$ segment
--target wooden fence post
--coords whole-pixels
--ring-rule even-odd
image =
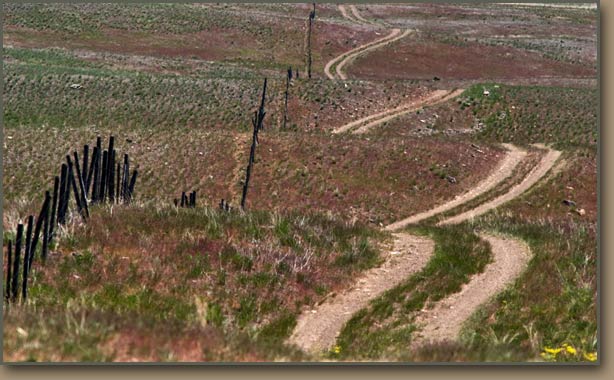
[[[114,136],[110,136],[108,149],[107,174],[107,183],[106,185],[108,189],[107,193],[109,202],[114,202],[114,188],[113,184],[114,182],[115,160],[114,140]]]
[[[289,89],[289,85],[290,81],[292,78],[292,71],[291,67],[289,67],[287,73],[287,77],[285,95],[284,111],[283,116],[283,124],[282,129],[286,130],[287,120],[288,101]]]
[[[28,262],[29,264],[28,271],[30,270],[35,254],[36,248],[38,243],[41,230],[43,223],[47,217],[49,206],[50,198],[49,191],[46,191],[45,195],[45,199],[43,205],[36,221],[36,225],[34,231],[30,248],[28,252]],[[46,239],[43,235],[43,241]]]
[[[47,208],[45,214],[43,225],[43,238],[42,245],[41,258],[45,263],[47,257],[48,249],[48,245],[50,241],[50,221],[51,219],[49,213],[49,201],[47,201]],[[46,199],[50,199],[50,194],[47,190],[45,195]]]
[[[134,189],[138,173],[138,170],[135,169],[133,172],[128,189],[128,203],[130,203],[134,194]]]
[[[129,173],[129,158],[128,154],[124,154],[123,175],[122,174],[121,196],[123,202],[126,203],[127,197],[127,192]]]
[[[84,206],[82,203],[77,186],[76,182],[75,175],[73,168],[73,164],[71,159],[68,154],[66,157],[68,164],[68,174],[70,186],[71,186],[75,195],[75,199],[79,213],[85,221],[86,217],[84,211]]]
[[[27,293],[27,282],[29,269],[30,265],[29,258],[29,254],[31,246],[32,233],[33,223],[33,217],[31,214],[28,218],[26,234],[26,244],[24,254],[23,264],[22,281],[22,302],[26,301]]]
[[[106,149],[103,153],[102,167],[101,174],[100,183],[99,196],[99,200],[101,203],[105,203],[106,197],[106,192],[105,190],[107,182],[108,162],[108,157],[109,155]]]
[[[116,172],[115,191],[115,203],[119,203],[120,198],[120,168],[121,170],[119,161],[116,165]]]
[[[250,150],[250,154],[248,164],[246,170],[246,175],[244,184],[243,189],[241,201],[241,209],[244,210],[245,206],[249,182],[251,175],[252,167],[254,162],[255,156],[255,151],[256,145],[258,141],[258,133],[263,127],[263,121],[266,114],[264,107],[266,95],[267,80],[265,77],[261,101],[260,108],[256,111],[252,120],[253,127],[252,144]]]
[[[53,199],[50,218],[49,221],[49,230],[47,238],[48,238],[48,243],[51,243],[57,222],[56,217],[56,211],[58,207],[59,176],[55,176],[54,181]]]
[[[77,174],[77,178],[80,191],[80,196],[76,192],[76,196],[80,197],[80,202],[83,209],[85,213],[85,217],[89,219],[88,199],[87,199],[85,186],[79,163],[78,153],[75,151],[73,155],[75,160],[75,167]]]
[[[14,303],[17,299],[18,291],[18,287],[19,283],[18,282],[20,262],[21,249],[23,237],[23,229],[24,227],[22,223],[19,223],[17,227],[17,232],[15,244],[15,256],[13,259],[12,284],[11,288],[12,292],[12,298]]]
[[[81,172],[83,174],[83,178],[82,178],[84,185],[87,181],[88,162],[89,158],[89,145],[85,144],[87,145],[84,145],[83,154],[83,166]]]
[[[93,150],[92,155],[92,159],[87,174],[85,183],[86,189],[86,194],[90,194],[90,200],[92,204],[96,201],[95,196],[95,191],[93,190],[90,192],[90,187],[92,184],[94,170],[96,163],[97,165],[98,157],[98,152],[97,147],[94,147]],[[95,188],[95,186],[92,186],[92,189],[96,189]]]
[[[315,3],[313,3],[313,9],[310,13],[309,15],[308,34],[307,52],[308,56],[307,66],[308,78],[311,79],[312,75],[311,69],[312,63],[312,54],[311,43],[312,27],[313,21],[315,17]]]
[[[59,195],[58,203],[57,220],[57,224],[65,224],[64,208],[66,188],[67,178],[67,165],[62,163],[61,170],[60,182]]]

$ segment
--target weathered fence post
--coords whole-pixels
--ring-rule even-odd
[[[97,147],[94,147],[93,150],[92,154],[92,158],[87,175],[85,183],[86,189],[86,193],[91,195],[90,196],[91,203],[94,203],[96,201],[95,196],[95,186],[92,186],[92,190],[90,194],[90,187],[92,184],[93,176],[96,163],[97,165],[98,157],[98,152]]]
[[[26,301],[27,293],[27,282],[29,269],[30,265],[29,258],[29,254],[31,246],[32,233],[33,223],[33,217],[31,214],[28,218],[26,234],[26,244],[24,254],[23,264],[22,281],[22,302]]]
[[[286,130],[287,120],[288,101],[289,91],[289,87],[290,81],[292,78],[292,71],[291,67],[289,67],[287,73],[287,77],[285,95],[284,111],[283,116],[283,124],[282,129]]]
[[[310,12],[309,17],[308,31],[307,52],[307,66],[308,78],[311,79],[312,75],[311,71],[312,61],[311,37],[312,33],[312,27],[313,21],[315,17],[315,3],[313,3],[313,10]]]
[[[49,201],[47,201],[47,206],[44,218],[43,227],[43,237],[41,255],[41,259],[45,262],[47,257],[48,249],[48,245],[50,241],[50,220],[49,209]],[[46,191],[45,196],[46,199],[50,199],[50,195],[49,191]]]
[[[99,201],[104,204],[106,197],[106,192],[105,190],[107,182],[108,162],[109,153],[105,150],[103,153],[102,167],[101,174],[100,182],[99,197]]]
[[[132,199],[134,193],[134,189],[138,173],[138,170],[135,169],[133,172],[128,189],[128,203],[130,203]]]
[[[83,219],[87,219],[86,214],[84,211],[84,206],[82,203],[78,188],[77,187],[74,170],[73,169],[73,164],[71,159],[68,154],[66,157],[68,164],[68,173],[69,181],[75,195],[75,199],[77,206],[79,212]],[[78,163],[76,165],[78,168]]]
[[[30,270],[34,257],[40,234],[43,223],[46,220],[48,212],[50,199],[49,191],[46,191],[45,195],[45,199],[42,207],[38,217],[36,221],[36,225],[34,231],[30,248],[28,252],[28,262],[29,264],[28,271]],[[43,235],[43,241],[46,239]]]
[[[11,288],[12,292],[12,298],[14,303],[17,299],[18,291],[18,285],[19,285],[18,281],[19,273],[21,249],[23,236],[23,229],[24,227],[22,223],[19,223],[17,227],[17,233],[15,243],[15,256],[13,259],[12,284]]]
[[[116,174],[115,193],[115,203],[119,203],[120,197],[120,173],[121,175],[120,168],[121,170],[119,161],[116,166]]]
[[[114,136],[110,136],[109,141],[107,161],[107,177],[106,175],[107,183],[106,185],[107,189],[107,197],[110,202],[114,202],[114,188],[113,184],[114,180],[115,158],[114,141]]]
[[[64,209],[65,198],[67,178],[67,165],[62,163],[61,170],[60,182],[59,195],[58,203],[57,220],[57,224],[65,224],[65,220]]]
[[[89,145],[85,144],[87,145],[84,145],[83,154],[83,166],[81,171],[83,175],[82,179],[84,184],[86,184],[87,180],[88,163],[89,157]]]
[[[48,243],[51,243],[57,222],[56,217],[56,211],[58,207],[59,183],[59,177],[55,175],[54,182],[53,199],[51,211],[51,215],[49,221]]]
[[[75,164],[75,168],[77,173],[77,177],[80,191],[80,202],[82,206],[85,213],[85,218],[89,218],[88,200],[86,195],[86,191],[80,167],[78,154],[75,150],[74,154]],[[79,196],[77,193],[76,192],[76,196]]]
[[[128,154],[124,154],[124,158],[123,173],[122,177],[121,194],[122,199],[124,203],[126,203],[127,197],[127,192],[129,173],[129,159]]]
[[[254,117],[252,121],[253,127],[252,144],[250,149],[250,153],[249,160],[246,170],[246,175],[244,184],[243,189],[241,203],[241,209],[244,210],[249,183],[250,178],[253,164],[255,156],[255,151],[256,145],[258,141],[258,133],[263,127],[263,121],[266,113],[264,109],[266,94],[267,80],[265,77],[264,83],[261,102],[259,110],[255,112]]]

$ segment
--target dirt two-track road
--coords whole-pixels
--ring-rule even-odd
[[[396,231],[454,208],[485,194],[511,176],[518,165],[527,155],[526,151],[510,144],[503,144],[507,151],[497,167],[483,180],[470,190],[450,201],[388,225],[384,229],[393,233],[395,239],[392,248],[383,254],[384,262],[380,267],[371,269],[358,278],[355,283],[339,294],[330,296],[313,308],[302,313],[288,342],[308,352],[319,353],[327,350],[332,346],[343,327],[352,316],[384,292],[395,287],[425,266],[433,254],[434,242],[427,238]],[[415,319],[419,330],[410,344],[413,350],[425,343],[456,339],[464,322],[482,305],[514,281],[522,272],[528,263],[531,255],[528,245],[519,239],[482,232],[479,236],[490,244],[493,256],[492,261],[482,273],[476,275],[458,292],[438,302],[430,309],[421,311]],[[562,153],[542,146],[546,151],[537,165],[519,182],[502,195],[486,201],[474,208],[441,221],[440,225],[460,223],[490,211],[519,196],[531,188],[546,176],[560,157]],[[332,133],[363,133],[389,120],[420,108],[449,100],[461,94],[462,90],[436,90],[421,99],[406,105],[378,113],[347,124],[336,129]],[[391,42],[395,38],[405,37],[398,30],[394,30],[390,35],[347,52],[332,60],[326,65],[325,74],[331,79],[347,79],[341,70],[345,64],[361,54]],[[340,11],[350,20],[365,23],[356,8],[350,8],[352,15],[340,6]],[[335,64],[338,78],[329,71]]]

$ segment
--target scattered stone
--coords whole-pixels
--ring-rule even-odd
[[[82,87],[82,85],[80,84],[71,84],[70,87],[72,89],[81,89]]]
[[[449,182],[453,184],[457,183],[457,181],[455,177],[448,175],[447,174],[446,178]]]
[[[580,215],[580,216],[584,216],[586,213],[584,209],[577,209],[574,211]]]

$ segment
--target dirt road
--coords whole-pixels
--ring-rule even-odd
[[[434,243],[430,239],[403,233],[394,234],[395,240],[392,250],[386,253],[384,262],[380,267],[371,269],[365,273],[350,287],[340,294],[327,299],[314,309],[303,312],[298,320],[294,332],[288,342],[294,344],[309,352],[319,352],[328,348],[333,345],[337,336],[346,322],[358,311],[367,306],[369,301],[377,297],[387,290],[399,284],[411,275],[421,270],[429,260],[433,252]]]
[[[339,79],[346,80],[347,76],[341,69],[359,56],[371,51],[382,47],[403,38],[413,32],[412,30],[407,30],[402,33],[400,29],[395,28],[391,30],[390,34],[384,37],[359,46],[336,57],[329,61],[324,67],[325,75],[330,79]],[[359,24],[376,25],[376,24],[363,18],[356,7],[351,4],[349,7],[352,14],[349,13],[344,5],[339,5],[338,7],[342,15],[349,20]],[[334,66],[336,72],[330,72]]]
[[[421,270],[433,254],[434,242],[426,238],[398,232],[394,234],[395,238],[394,248],[384,254],[384,265],[366,272],[351,286],[340,295],[328,298],[312,310],[305,310],[299,317],[289,342],[309,352],[321,352],[331,347],[345,324],[352,316],[385,291],[393,288],[411,275]],[[421,330],[412,342],[411,348],[416,349],[423,343],[456,339],[464,322],[480,306],[513,282],[525,268],[530,258],[530,249],[521,240],[482,233],[481,238],[489,243],[492,250],[493,260],[482,273],[474,275],[461,291],[451,295],[439,302],[431,309],[422,311],[416,320]],[[527,152],[510,144],[503,144],[508,151],[496,169],[486,178],[469,191],[450,201],[419,214],[414,215],[386,226],[385,230],[394,231],[449,210],[488,192],[507,178],[511,177],[515,168],[527,156]],[[465,212],[442,221],[440,225],[459,223],[485,213],[519,196],[533,186],[550,171],[562,153],[546,147],[546,152],[537,166],[526,175],[521,182],[511,187],[506,193]],[[419,108],[448,100],[459,95],[462,91],[436,90],[426,97],[403,106],[381,112],[355,121],[335,129],[332,133],[342,133],[350,130],[354,133],[364,133],[373,127]],[[328,63],[325,69],[326,74],[331,80],[336,78],[329,70],[335,65],[337,74],[341,79],[347,79],[341,70],[347,62],[370,49],[378,47],[402,37],[400,30],[396,29],[386,37],[343,54]],[[340,6],[343,16],[353,20],[360,18],[350,16],[345,8]]]
[[[478,307],[503,290],[519,276],[528,263],[530,256],[529,247],[522,240],[486,234],[479,236],[490,244],[493,256],[493,262],[488,265],[483,272],[474,276],[471,281],[463,286],[460,292],[455,293],[440,301],[432,309],[422,310],[416,319],[415,323],[421,331],[414,335],[411,345],[412,349],[418,348],[423,344],[431,342],[453,341],[458,337],[463,324],[475,311]]]
[[[429,210],[409,217],[386,226],[384,230],[392,231],[400,229],[408,225],[417,223],[422,220],[427,219],[438,214],[442,213],[469,201],[483,194],[492,189],[511,175],[513,171],[517,166],[526,156],[527,152],[510,144],[502,144],[507,150],[505,156],[500,162],[498,166],[492,171],[490,175],[467,192],[458,196],[454,199]]]
[[[466,220],[474,218],[487,212],[517,197],[526,191],[538,182],[552,168],[562,153],[556,150],[548,149],[547,153],[543,156],[538,165],[532,169],[526,177],[518,184],[514,186],[506,193],[488,202],[482,204],[473,209],[467,211],[458,215],[449,218],[439,223],[439,225],[454,224],[462,222]]]

